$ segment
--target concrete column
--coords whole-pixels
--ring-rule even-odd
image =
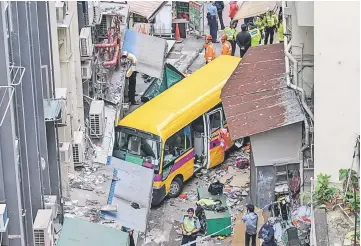
[[[45,21],[38,21],[39,12],[37,8],[37,2],[28,2],[28,12],[31,13],[28,17],[29,22],[30,26],[31,48],[33,68],[33,75],[34,81],[33,86],[35,99],[34,101],[35,103],[36,123],[38,139],[38,144],[41,172],[43,194],[50,194],[50,186],[49,167],[47,153],[47,145],[45,127],[43,97],[44,99],[43,90],[43,84],[42,79],[47,80],[42,75],[42,63],[40,50],[44,48],[40,46],[39,30],[44,27],[49,23]],[[50,37],[44,37],[46,40]]]
[[[23,96],[24,92],[21,84],[18,86],[16,86],[15,94],[16,110],[17,136],[19,139],[19,149],[21,172],[22,189],[23,205],[25,217],[25,224],[24,230],[25,234],[24,236],[27,243],[28,241],[30,246],[34,244],[33,226],[33,219],[34,219],[32,210],[31,191],[29,173],[26,132],[26,127],[24,123],[25,122],[24,103]],[[13,30],[11,33],[11,47],[12,61],[17,65],[21,64],[20,46],[19,39],[19,29],[18,16],[17,11],[18,11],[16,2],[11,2],[10,4],[12,26]]]
[[[16,163],[15,142],[15,127],[13,106],[11,105],[6,115],[5,119],[0,129],[1,162],[2,163],[3,179],[5,193],[5,197],[8,210],[8,215],[10,222],[8,226],[8,236],[10,239],[10,246],[25,246],[23,223],[22,225],[22,211],[21,198],[19,164]],[[0,58],[0,73],[3,77],[0,81],[0,86],[7,86],[10,84],[9,75],[8,41],[6,33],[6,16],[2,14],[0,18]],[[8,91],[4,96],[4,102],[10,102],[10,94]],[[4,13],[4,2],[0,2],[1,12]],[[2,107],[2,112],[5,112]]]
[[[37,126],[37,113],[36,101],[37,99],[34,90],[36,77],[35,79],[32,72],[35,68],[32,60],[31,43],[32,43],[30,30],[29,13],[27,6],[29,2],[23,2],[17,1],[17,9],[19,28],[18,32],[20,44],[21,64],[26,70],[23,79],[22,88],[25,93],[23,93],[23,97],[24,105],[23,105],[25,121],[25,131],[27,143],[26,144],[28,159],[29,175],[31,190],[32,211],[35,216],[38,209],[43,208],[42,199],[42,187],[41,180],[42,176],[41,174],[39,150],[38,148],[39,144]]]

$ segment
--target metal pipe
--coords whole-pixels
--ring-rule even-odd
[[[288,36],[284,35],[284,45],[286,73],[286,80],[287,86],[301,93],[301,102],[304,109],[312,120],[314,122],[314,116],[308,106],[306,102],[306,98],[305,91],[301,88],[297,86],[293,83],[291,83],[290,75],[289,60],[291,60],[294,64],[294,81],[298,82],[298,68],[297,61],[289,52],[292,45],[291,41],[288,43]],[[299,157],[300,155],[300,186],[302,190],[304,180],[304,166],[303,159],[304,161],[303,155],[304,151],[310,147],[310,143],[309,139],[310,129],[307,118],[306,116],[304,120],[305,128],[305,144],[300,150]],[[284,12],[282,17],[284,25],[283,26],[283,32],[286,34],[287,32],[287,24]],[[285,10],[285,1],[282,1],[282,9]]]
[[[116,47],[117,45],[118,37],[119,36],[115,35],[112,43],[105,43],[95,44],[95,47],[98,48],[109,48]]]
[[[113,59],[109,61],[104,62],[103,65],[103,66],[107,68],[107,67],[111,66],[116,65],[119,59],[119,46],[116,46],[116,49],[113,56]]]

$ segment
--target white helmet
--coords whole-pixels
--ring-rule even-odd
[[[123,59],[124,58],[128,57],[128,52],[127,51],[123,51],[122,54]]]

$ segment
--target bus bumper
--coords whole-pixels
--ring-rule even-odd
[[[153,186],[153,194],[152,201],[152,205],[156,206],[160,204],[161,204],[161,203],[164,199],[166,196],[166,194],[165,185],[162,186],[158,188],[154,188]]]

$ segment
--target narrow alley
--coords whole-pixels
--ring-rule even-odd
[[[360,2],[338,1],[133,1],[1,1],[0,36],[1,57],[0,72],[3,78],[0,82],[0,246],[216,246],[360,246],[360,56]],[[335,29],[350,36],[343,39],[335,37]]]

